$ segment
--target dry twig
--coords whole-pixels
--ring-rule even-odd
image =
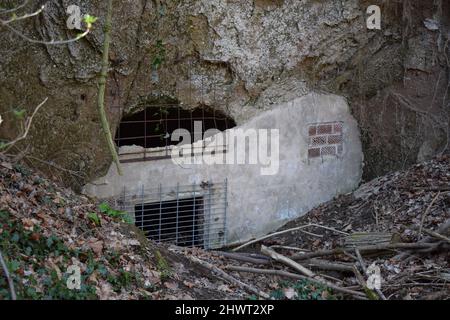
[[[279,235],[295,231],[302,231],[302,229],[304,229],[308,227],[316,227],[324,229],[345,235],[349,235],[348,233],[337,230],[333,228],[320,225],[316,224],[307,224],[309,225],[305,225],[297,227],[284,230],[270,234],[264,236],[250,241],[238,247],[233,249],[234,252],[242,249],[248,246],[266,239]]]
[[[312,271],[304,267],[298,263],[289,258],[282,255],[267,247],[263,245],[261,248],[261,252],[266,255],[277,261],[281,262],[286,265],[287,265],[303,274],[308,277],[314,277],[315,275]]]
[[[0,250],[0,263],[2,267],[3,271],[8,283],[12,300],[16,300],[17,298],[15,290],[14,285],[12,278],[9,273],[5,260],[4,261],[2,253]]]
[[[9,142],[3,145],[3,149],[2,153],[6,152],[13,146],[17,143],[25,139],[27,136],[31,127],[31,125],[33,121],[33,119],[42,106],[48,101],[48,97],[36,107],[32,115],[25,122],[25,128],[24,132],[20,136]]]
[[[364,300],[366,299],[363,293],[345,288],[336,285],[328,281],[322,279],[312,278],[305,276],[288,272],[281,270],[261,269],[244,267],[234,266],[228,266],[227,269],[232,271],[253,273],[264,274],[268,274],[291,278],[299,280],[308,280],[328,287],[338,292],[348,294],[359,300]]]
[[[228,274],[219,268],[203,260],[198,259],[197,257],[191,256],[187,256],[190,260],[203,266],[211,271],[220,277],[234,285],[236,285],[240,287],[245,290],[249,291],[260,296],[265,299],[269,299],[270,297],[267,293],[263,292],[256,288],[252,286],[242,282]]]
[[[434,204],[440,195],[441,192],[439,191],[435,197],[433,199],[429,206],[428,206],[426,210],[422,216],[419,228],[419,241],[422,237],[422,231],[424,222],[426,217]]]

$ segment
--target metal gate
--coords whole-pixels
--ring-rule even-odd
[[[117,204],[120,209],[129,213],[134,219],[135,225],[143,231],[149,239],[159,242],[165,242],[188,247],[201,247],[207,249],[212,249],[224,246],[227,241],[226,237],[227,231],[226,225],[227,205],[227,180],[221,183],[203,182],[199,184],[185,185],[178,184],[171,187],[159,186],[155,188],[148,188],[143,186],[138,190],[130,191],[124,190]]]

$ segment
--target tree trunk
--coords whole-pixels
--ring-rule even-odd
[[[112,26],[111,19],[112,21],[112,0],[108,0],[107,14],[105,23],[104,32],[103,54],[102,61],[102,67],[99,81],[98,94],[98,109],[102,125],[103,130],[109,150],[118,170],[118,174],[122,176],[122,170],[120,164],[119,158],[113,141],[108,120],[106,115],[105,108],[105,94],[106,86],[109,64],[109,53],[110,43],[111,39],[110,34]]]

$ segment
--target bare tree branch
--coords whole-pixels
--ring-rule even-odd
[[[17,298],[15,290],[13,281],[10,275],[5,261],[3,258],[2,252],[0,250],[0,263],[2,267],[3,271],[8,283],[12,300],[17,300]]]
[[[11,9],[0,9],[0,14],[12,13],[18,10],[19,10],[24,7],[28,4],[29,0],[23,0],[25,1],[21,4]]]
[[[18,16],[13,16],[12,18],[8,20],[4,20],[0,19],[1,23],[4,25],[14,22],[23,20],[28,18],[33,17],[38,15],[44,10],[45,6],[42,6],[41,8],[34,12],[29,14],[25,14],[21,16],[17,17]]]
[[[2,150],[0,152],[3,153],[7,152],[11,147],[20,141],[24,140],[27,136],[31,127],[31,126],[33,119],[41,107],[47,102],[48,98],[48,97],[36,107],[32,115],[25,122],[25,128],[24,132],[20,136],[13,140],[3,145],[2,146]]]
[[[17,17],[12,17],[11,19],[7,20],[0,19],[0,24],[8,29],[15,34],[28,42],[36,44],[53,45],[59,45],[71,43],[75,42],[86,36],[90,33],[92,25],[88,22],[86,31],[85,31],[74,38],[66,40],[58,40],[60,41],[53,40],[47,41],[41,40],[37,40],[29,37],[25,35],[20,31],[10,25],[13,22],[19,21],[39,15],[45,8],[45,4],[41,8],[34,12]]]

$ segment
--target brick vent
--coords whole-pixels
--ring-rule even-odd
[[[322,123],[312,124],[308,126],[308,134],[309,138],[308,151],[308,159],[317,158],[327,156],[333,156],[337,157],[342,155],[343,151],[343,122],[333,122],[331,123]]]

